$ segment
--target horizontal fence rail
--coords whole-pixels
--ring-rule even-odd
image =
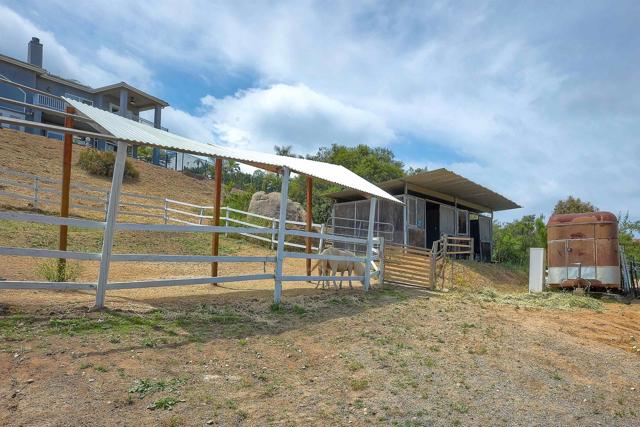
[[[142,281],[120,282],[112,282],[108,284],[108,289],[127,289],[140,288],[189,285],[197,285],[213,283],[222,283],[244,281],[252,281],[274,279],[274,274],[256,274],[254,275],[226,276],[224,277],[203,277],[180,279],[173,279],[151,280]]]
[[[38,289],[69,290],[95,290],[97,286],[95,283],[62,282],[49,282],[27,281],[0,281],[0,289]]]

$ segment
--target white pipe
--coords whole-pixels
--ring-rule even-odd
[[[113,176],[106,217],[106,223],[103,240],[102,255],[96,294],[96,308],[101,309],[104,307],[105,296],[108,277],[113,246],[113,241],[116,228],[117,213],[119,205],[120,194],[125,168],[125,164],[127,152],[127,144],[124,142],[118,142],[117,151]]]
[[[290,172],[289,167],[284,167],[282,173],[282,179],[280,205],[278,231],[278,239],[276,260],[275,275],[274,301],[277,305],[281,302],[282,290],[283,264],[284,260],[285,244],[286,218],[288,203],[288,192]]]

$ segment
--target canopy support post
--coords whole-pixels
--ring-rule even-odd
[[[368,223],[367,238],[367,243],[365,263],[364,274],[364,290],[368,291],[370,287],[371,266],[373,255],[373,242],[375,221],[376,207],[377,197],[371,197],[370,202],[369,219]]]
[[[214,202],[213,225],[218,227],[220,224],[221,201],[222,179],[222,158],[218,157],[215,160],[215,185]],[[218,256],[219,250],[219,232],[214,232],[212,236],[212,256]],[[211,277],[218,277],[218,262],[212,262],[211,267]]]
[[[290,172],[289,167],[284,167],[282,173],[282,179],[280,205],[278,231],[278,239],[276,260],[275,273],[274,303],[278,305],[281,301],[282,291],[282,285],[283,267],[285,247],[286,218],[288,203],[288,192]]]
[[[312,229],[313,218],[312,211],[312,201],[313,181],[313,177],[306,177],[306,231],[311,233]],[[310,254],[312,250],[312,240],[310,237],[306,237],[305,241],[306,247],[306,253]],[[311,267],[312,261],[309,257],[306,260],[306,267],[307,275],[311,277]]]
[[[63,165],[62,188],[61,194],[60,217],[69,217],[70,197],[70,187],[72,160],[73,135],[68,132],[64,134]],[[61,225],[59,229],[59,250],[66,251],[68,244],[68,225]],[[58,281],[64,281],[65,277],[66,259],[62,258],[58,260]],[[64,118],[64,126],[67,128],[73,128],[74,124],[74,118],[68,115]],[[75,114],[75,109],[72,107],[66,107],[66,113],[71,114]]]
[[[113,245],[117,216],[120,200],[120,196],[125,167],[128,146],[126,142],[119,141],[117,145],[117,150],[111,188],[107,210],[99,274],[96,293],[96,302],[95,306],[98,310],[104,308],[105,296]]]

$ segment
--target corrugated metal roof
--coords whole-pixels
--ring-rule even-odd
[[[460,203],[466,201],[493,211],[497,211],[520,208],[521,206],[501,195],[489,189],[466,178],[446,169],[442,168],[431,171],[379,183],[378,186],[388,191],[394,192],[404,189],[405,182],[421,188],[459,199]],[[335,199],[352,199],[358,195],[352,191],[346,190],[326,195]]]
[[[287,166],[291,171],[337,184],[348,188],[357,193],[375,196],[400,203],[400,201],[385,191],[342,166],[309,160],[247,150],[235,149],[196,141],[183,137],[133,121],[117,115],[68,98],[63,99],[96,123],[100,131],[113,135],[114,139],[125,141],[132,143],[152,146],[211,157],[218,157],[234,160],[270,171],[276,172]]]

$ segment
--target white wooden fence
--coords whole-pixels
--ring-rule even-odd
[[[0,255],[99,261],[100,265],[98,280],[93,283],[26,281],[0,281],[0,289],[73,289],[96,290],[96,308],[104,307],[106,291],[112,290],[154,287],[265,280],[275,280],[274,301],[281,302],[282,282],[325,280],[358,280],[363,282],[365,291],[369,289],[371,277],[381,277],[383,257],[380,256],[384,239],[373,237],[373,227],[369,227],[368,238],[342,236],[325,233],[321,225],[314,224],[320,231],[310,231],[287,229],[287,224],[301,226],[305,223],[286,220],[286,197],[281,197],[279,218],[262,217],[254,214],[249,215],[265,221],[271,221],[270,226],[261,226],[231,217],[229,213],[248,214],[242,211],[226,208],[225,226],[202,225],[203,219],[210,219],[205,212],[208,207],[194,205],[165,198],[162,217],[164,224],[117,222],[118,216],[131,215],[128,211],[118,212],[120,208],[128,206],[149,207],[144,203],[122,203],[119,196],[128,194],[121,193],[121,188],[127,144],[119,141],[113,182],[106,206],[106,216],[104,221],[61,217],[29,213],[0,211],[0,220],[7,220],[104,230],[103,251],[94,253],[11,247],[0,247]],[[113,240],[116,231],[140,231],[195,233],[232,233],[261,239],[278,245],[275,256],[217,256],[195,255],[127,254],[112,254]],[[111,262],[188,262],[275,263],[275,272],[221,277],[197,277],[120,282],[109,282],[108,277]],[[284,275],[283,263],[287,259],[317,259],[360,262],[366,266],[363,276],[352,276],[348,278],[330,276]],[[289,252],[285,250],[287,236],[316,239],[320,242],[337,241],[366,245],[368,251],[362,256],[333,256],[314,253]],[[191,208],[202,208],[197,214],[189,212],[189,216],[199,223],[176,220],[169,215],[188,212],[169,207],[174,204]],[[283,174],[282,195],[288,194],[289,171],[285,168]],[[38,200],[37,191],[32,197],[17,194],[34,201]],[[375,209],[375,198],[372,198],[371,209]],[[300,247],[304,245],[288,243],[289,246]],[[181,225],[168,224],[168,222],[177,222]],[[137,196],[154,199],[149,196]]]
[[[213,206],[195,204],[163,197],[126,192],[122,192],[118,213],[119,217],[140,217],[166,224],[170,222],[189,225],[207,225],[213,218]],[[56,209],[60,206],[61,181],[59,180],[23,172],[0,166],[0,197],[29,203],[36,209]],[[110,191],[85,183],[71,183],[70,207],[73,212],[83,216],[99,213],[99,217],[106,219]],[[236,224],[249,227],[269,225],[273,231],[269,236],[242,233],[243,236],[270,243],[271,250],[276,246],[279,219],[236,209],[229,207],[221,206],[221,221],[227,226]],[[297,248],[306,248],[304,244],[289,241],[285,241],[285,246]],[[325,224],[312,223],[312,229],[324,233]],[[303,227],[307,223],[299,221],[285,220],[288,225]],[[317,244],[311,246],[313,251],[321,251],[324,243],[321,239]]]

